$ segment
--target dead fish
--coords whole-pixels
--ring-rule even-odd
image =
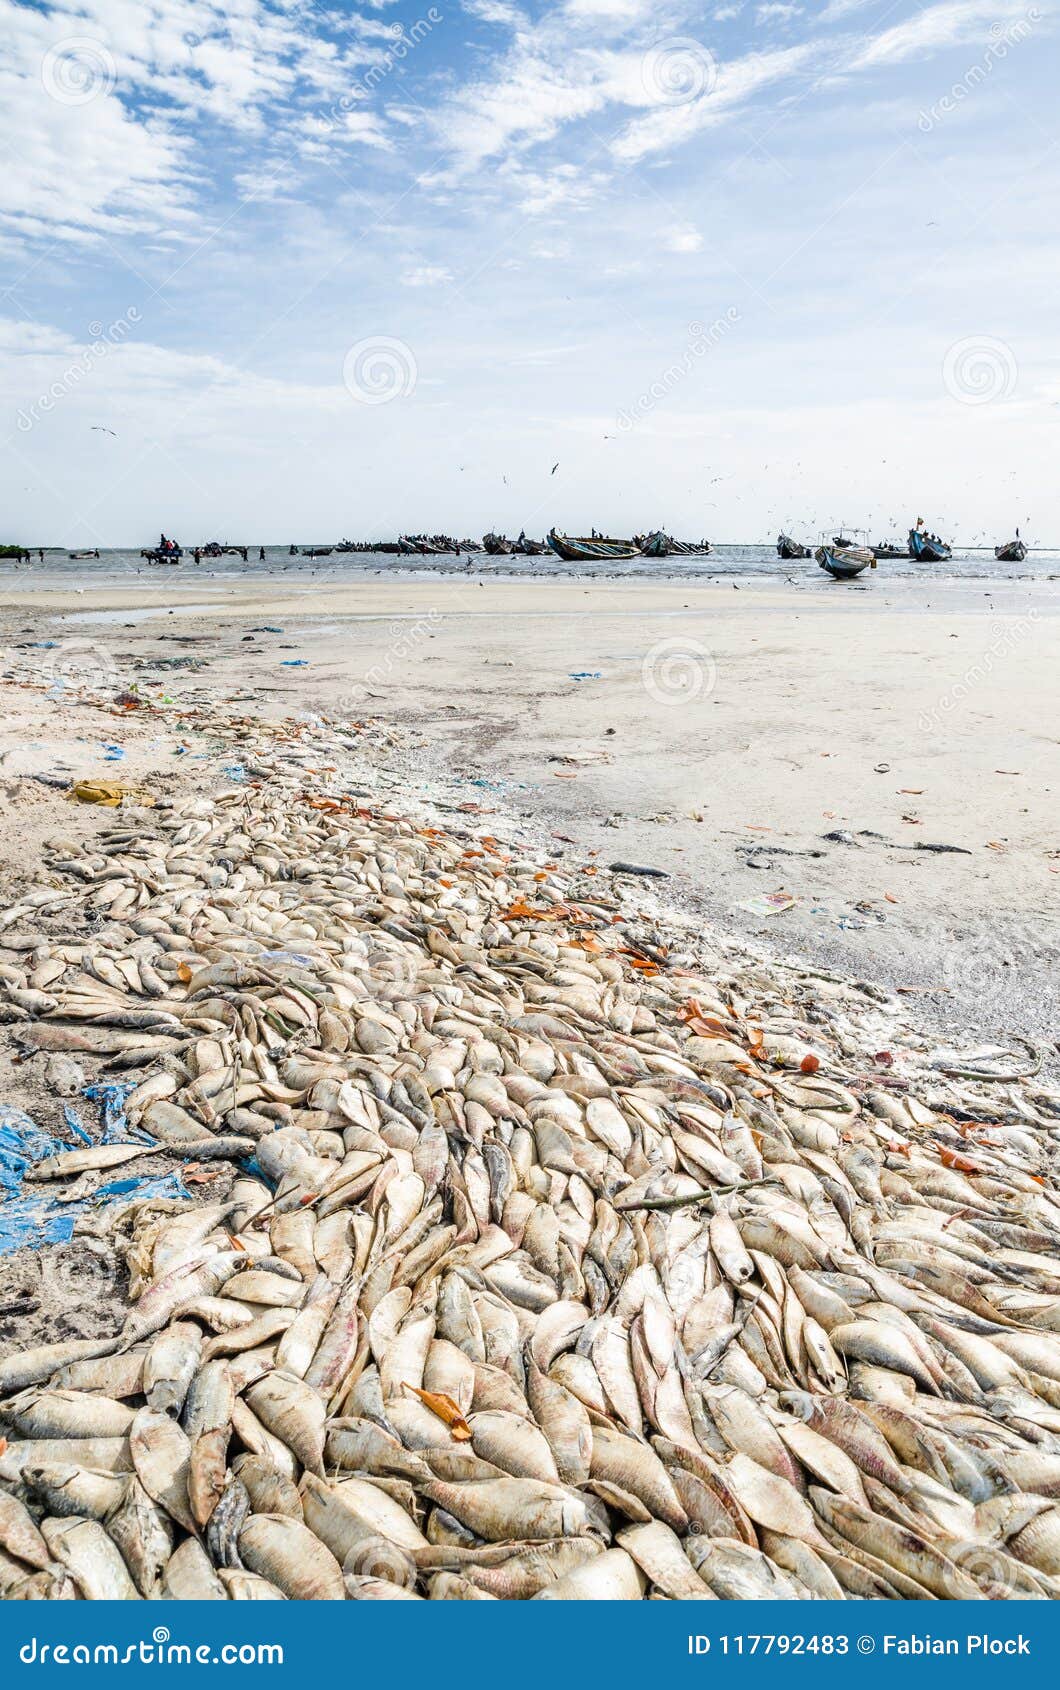
[[[291,1600],[343,1600],[346,1594],[341,1565],[322,1542],[305,1524],[286,1515],[254,1514],[245,1521],[239,1536],[239,1555],[248,1568],[275,1585]]]

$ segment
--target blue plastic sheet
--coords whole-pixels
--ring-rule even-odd
[[[156,1198],[188,1199],[190,1194],[177,1174],[126,1176],[102,1185],[87,1197],[73,1202],[59,1201],[56,1189],[48,1185],[26,1192],[22,1183],[28,1170],[37,1163],[78,1145],[126,1142],[154,1144],[149,1135],[129,1129],[122,1105],[133,1087],[126,1083],[106,1083],[87,1086],[84,1096],[98,1105],[98,1129],[93,1135],[70,1104],[64,1105],[64,1118],[74,1141],[56,1138],[42,1130],[26,1112],[0,1105],[0,1254],[22,1248],[65,1243],[71,1239],[78,1218],[97,1206]]]

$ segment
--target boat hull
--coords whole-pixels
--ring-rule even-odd
[[[864,548],[849,547],[838,553],[822,545],[815,553],[815,557],[820,567],[837,580],[853,579],[866,569],[872,567],[875,561],[871,550]]]
[[[560,535],[553,529],[548,536],[548,544],[559,557],[566,561],[604,561],[634,559],[642,555],[639,550],[631,541],[604,538],[600,539]]]
[[[951,548],[945,543],[934,541],[914,529],[909,533],[909,555],[919,561],[948,561],[952,555]]]
[[[1027,546],[1020,540],[1016,540],[995,548],[994,553],[996,561],[1011,562],[1023,562],[1027,555]]]
[[[777,553],[780,558],[786,560],[795,560],[808,558],[810,554],[809,548],[793,540],[790,536],[780,535],[777,542]]]

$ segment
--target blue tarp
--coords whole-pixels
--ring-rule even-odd
[[[22,1189],[26,1171],[40,1161],[80,1145],[123,1143],[153,1144],[149,1135],[130,1130],[122,1106],[133,1087],[127,1084],[105,1083],[86,1087],[84,1096],[98,1105],[99,1121],[95,1134],[87,1129],[71,1105],[64,1105],[64,1119],[74,1139],[59,1140],[42,1130],[24,1111],[0,1105],[0,1254],[21,1248],[69,1242],[79,1216],[101,1205],[158,1197],[179,1199],[191,1197],[177,1174],[122,1177],[101,1186],[85,1198],[72,1202],[59,1201],[56,1187],[40,1187],[27,1196]]]

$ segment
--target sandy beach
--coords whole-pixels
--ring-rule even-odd
[[[645,895],[695,913],[716,932],[917,998],[924,1024],[985,1039],[1016,1031],[1052,1049],[1056,1033],[1049,1000],[1060,950],[1056,634],[1060,594],[1054,582],[873,582],[863,590],[798,581],[507,581],[399,576],[328,587],[311,579],[213,582],[144,574],[118,587],[26,589],[11,577],[0,617],[6,672],[38,666],[51,688],[43,695],[4,685],[2,861],[17,870],[34,842],[71,815],[54,781],[84,775],[143,780],[174,796],[192,779],[220,780],[232,757],[176,750],[176,736],[144,710],[89,726],[63,710],[64,681],[96,680],[175,701],[236,705],[265,720],[303,712],[376,719],[394,732],[392,748],[360,771],[365,790],[387,800],[402,792],[443,812],[512,817],[531,835],[552,840],[556,856],[658,869],[671,878],[644,878]],[[794,904],[768,916],[740,906],[767,893],[791,896]]]

